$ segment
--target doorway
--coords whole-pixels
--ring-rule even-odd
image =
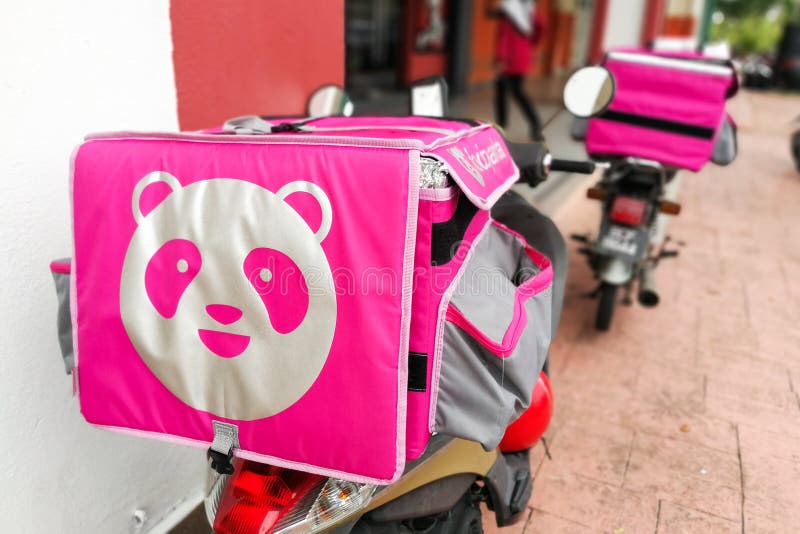
[[[403,9],[403,0],[345,0],[345,83],[348,93],[357,98],[369,97],[371,91],[384,91],[396,89],[399,84],[402,47]]]

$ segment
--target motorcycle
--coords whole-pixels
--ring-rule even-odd
[[[735,124],[726,114],[717,132],[679,123],[609,109],[610,104],[616,100],[616,80],[611,71],[600,65],[577,70],[565,85],[564,99],[566,107],[577,119],[571,131],[573,138],[587,139],[587,129],[593,118],[604,119],[603,123],[635,128],[621,135],[615,134],[588,148],[594,159],[602,159],[604,169],[601,179],[587,191],[587,198],[601,202],[600,230],[595,238],[585,235],[572,235],[572,239],[584,245],[579,251],[586,256],[591,270],[601,283],[589,296],[599,300],[594,324],[597,330],[606,331],[610,327],[620,288],[624,291],[623,304],[632,305],[631,295],[637,285],[638,302],[645,307],[655,307],[660,299],[655,280],[655,270],[663,259],[678,257],[679,251],[669,246],[671,239],[666,233],[667,216],[679,216],[682,207],[676,200],[680,182],[679,170],[686,168],[698,170],[696,162],[684,163],[679,156],[669,160],[641,157],[638,146],[628,154],[613,143],[637,144],[635,136],[645,129],[660,130],[685,137],[687,144],[702,135],[702,142],[715,138],[710,160],[720,165],[731,163],[737,153]],[[609,57],[630,63],[639,62],[647,68],[663,62],[671,69],[706,69],[714,76],[736,78],[733,69],[725,62],[698,61],[687,66],[689,60],[657,57],[643,54],[619,54],[619,59],[612,52]],[[679,153],[681,140],[673,141]],[[634,98],[645,98],[640,89]],[[633,85],[628,78],[626,88]]]
[[[213,484],[205,500],[206,515],[215,532],[222,534],[272,533],[279,534],[329,532],[337,534],[384,534],[417,533],[444,534],[483,533],[480,504],[484,503],[493,512],[498,526],[512,525],[522,518],[532,491],[529,452],[547,428],[552,408],[552,394],[545,367],[534,389],[531,407],[509,426],[499,447],[487,451],[479,443],[438,434],[434,435],[422,456],[407,465],[401,478],[391,485],[378,487],[345,481],[235,458],[231,474],[221,474]],[[544,226],[550,234],[541,250],[546,254],[559,254],[546,250],[555,244],[565,250],[564,242],[551,222],[516,194],[511,193],[499,201],[492,213],[498,220],[524,236],[535,246]],[[539,185],[552,170],[592,173],[595,166],[592,162],[577,162],[553,159],[545,145],[508,142],[508,148],[520,171],[520,181],[532,186]],[[412,115],[442,116],[447,113],[446,85],[442,79],[428,79],[413,85],[411,91]],[[352,113],[352,106],[341,88],[326,85],[311,96],[308,112],[310,116]],[[556,305],[559,309],[563,291],[563,265],[556,265]]]

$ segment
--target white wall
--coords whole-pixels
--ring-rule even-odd
[[[641,0],[610,0],[609,5],[603,46],[604,50],[622,46],[639,46],[643,24],[643,18],[645,14],[645,2]]]
[[[83,421],[61,363],[55,329],[56,300],[47,262],[70,253],[68,190],[68,168],[71,151],[86,132],[115,129],[177,129],[168,0],[127,1],[83,0],[78,2],[27,0],[3,2],[0,31],[0,259],[0,492],[0,530],[4,532],[63,533],[123,533],[148,531],[174,508],[199,494],[206,472],[202,451],[115,435],[91,428]],[[141,529],[135,530],[132,513],[143,508],[150,518]]]

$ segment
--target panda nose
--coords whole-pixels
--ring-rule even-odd
[[[242,311],[237,307],[221,304],[211,304],[206,306],[206,311],[209,316],[219,323],[226,325],[236,322],[242,315]]]

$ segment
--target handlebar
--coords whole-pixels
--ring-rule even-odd
[[[550,170],[585,174],[591,174],[595,171],[596,165],[594,162],[588,161],[578,161],[558,159],[552,159],[550,166]]]
[[[548,149],[543,143],[518,143],[506,141],[510,153],[515,163],[520,170],[520,181],[534,187],[546,180],[550,172],[557,171],[586,174],[592,174],[596,168],[596,163],[589,161],[577,161],[552,158]]]

